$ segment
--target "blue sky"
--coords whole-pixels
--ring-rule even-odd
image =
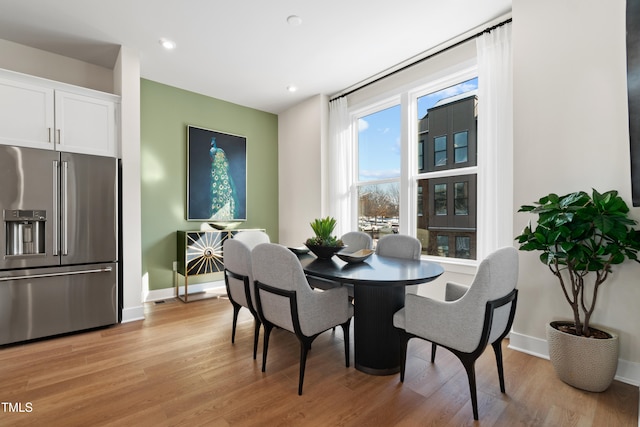
[[[399,177],[400,170],[400,104],[361,118],[358,125],[359,163],[358,180],[367,181]],[[418,118],[422,118],[433,105],[439,100],[472,90],[477,89],[477,78],[450,87],[418,98]]]

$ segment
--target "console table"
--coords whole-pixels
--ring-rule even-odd
[[[207,294],[203,293],[188,295],[188,278],[192,276],[215,273],[224,271],[223,254],[223,244],[225,240],[231,238],[240,231],[265,231],[258,229],[234,229],[226,230],[222,230],[192,231],[177,231],[177,262],[176,275],[180,275],[184,277],[184,293],[180,295],[180,284],[177,276],[174,281],[175,287],[175,296],[184,302],[188,302],[197,300],[207,298]]]

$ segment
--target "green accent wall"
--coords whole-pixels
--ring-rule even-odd
[[[278,241],[278,119],[277,115],[245,107],[141,78],[141,169],[142,259],[143,275],[147,278],[149,291],[173,287],[173,262],[177,260],[176,249],[176,230],[199,230],[202,222],[186,221],[186,176],[187,126],[190,125],[246,137],[247,141],[247,221],[240,228],[265,228],[272,241]],[[222,275],[215,274],[189,278],[190,284],[222,279]]]

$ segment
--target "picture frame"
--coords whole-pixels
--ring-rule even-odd
[[[247,220],[246,198],[247,180],[246,176],[247,168],[247,141],[246,137],[189,125],[187,125],[187,210],[186,215],[188,221],[214,222],[234,222]]]

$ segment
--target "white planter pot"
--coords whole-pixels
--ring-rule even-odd
[[[559,331],[547,323],[547,337],[550,359],[557,375],[564,382],[574,387],[588,391],[601,392],[609,387],[615,376],[617,368],[619,347],[619,340],[617,334],[599,328],[613,337],[609,339],[599,339],[582,337]]]

